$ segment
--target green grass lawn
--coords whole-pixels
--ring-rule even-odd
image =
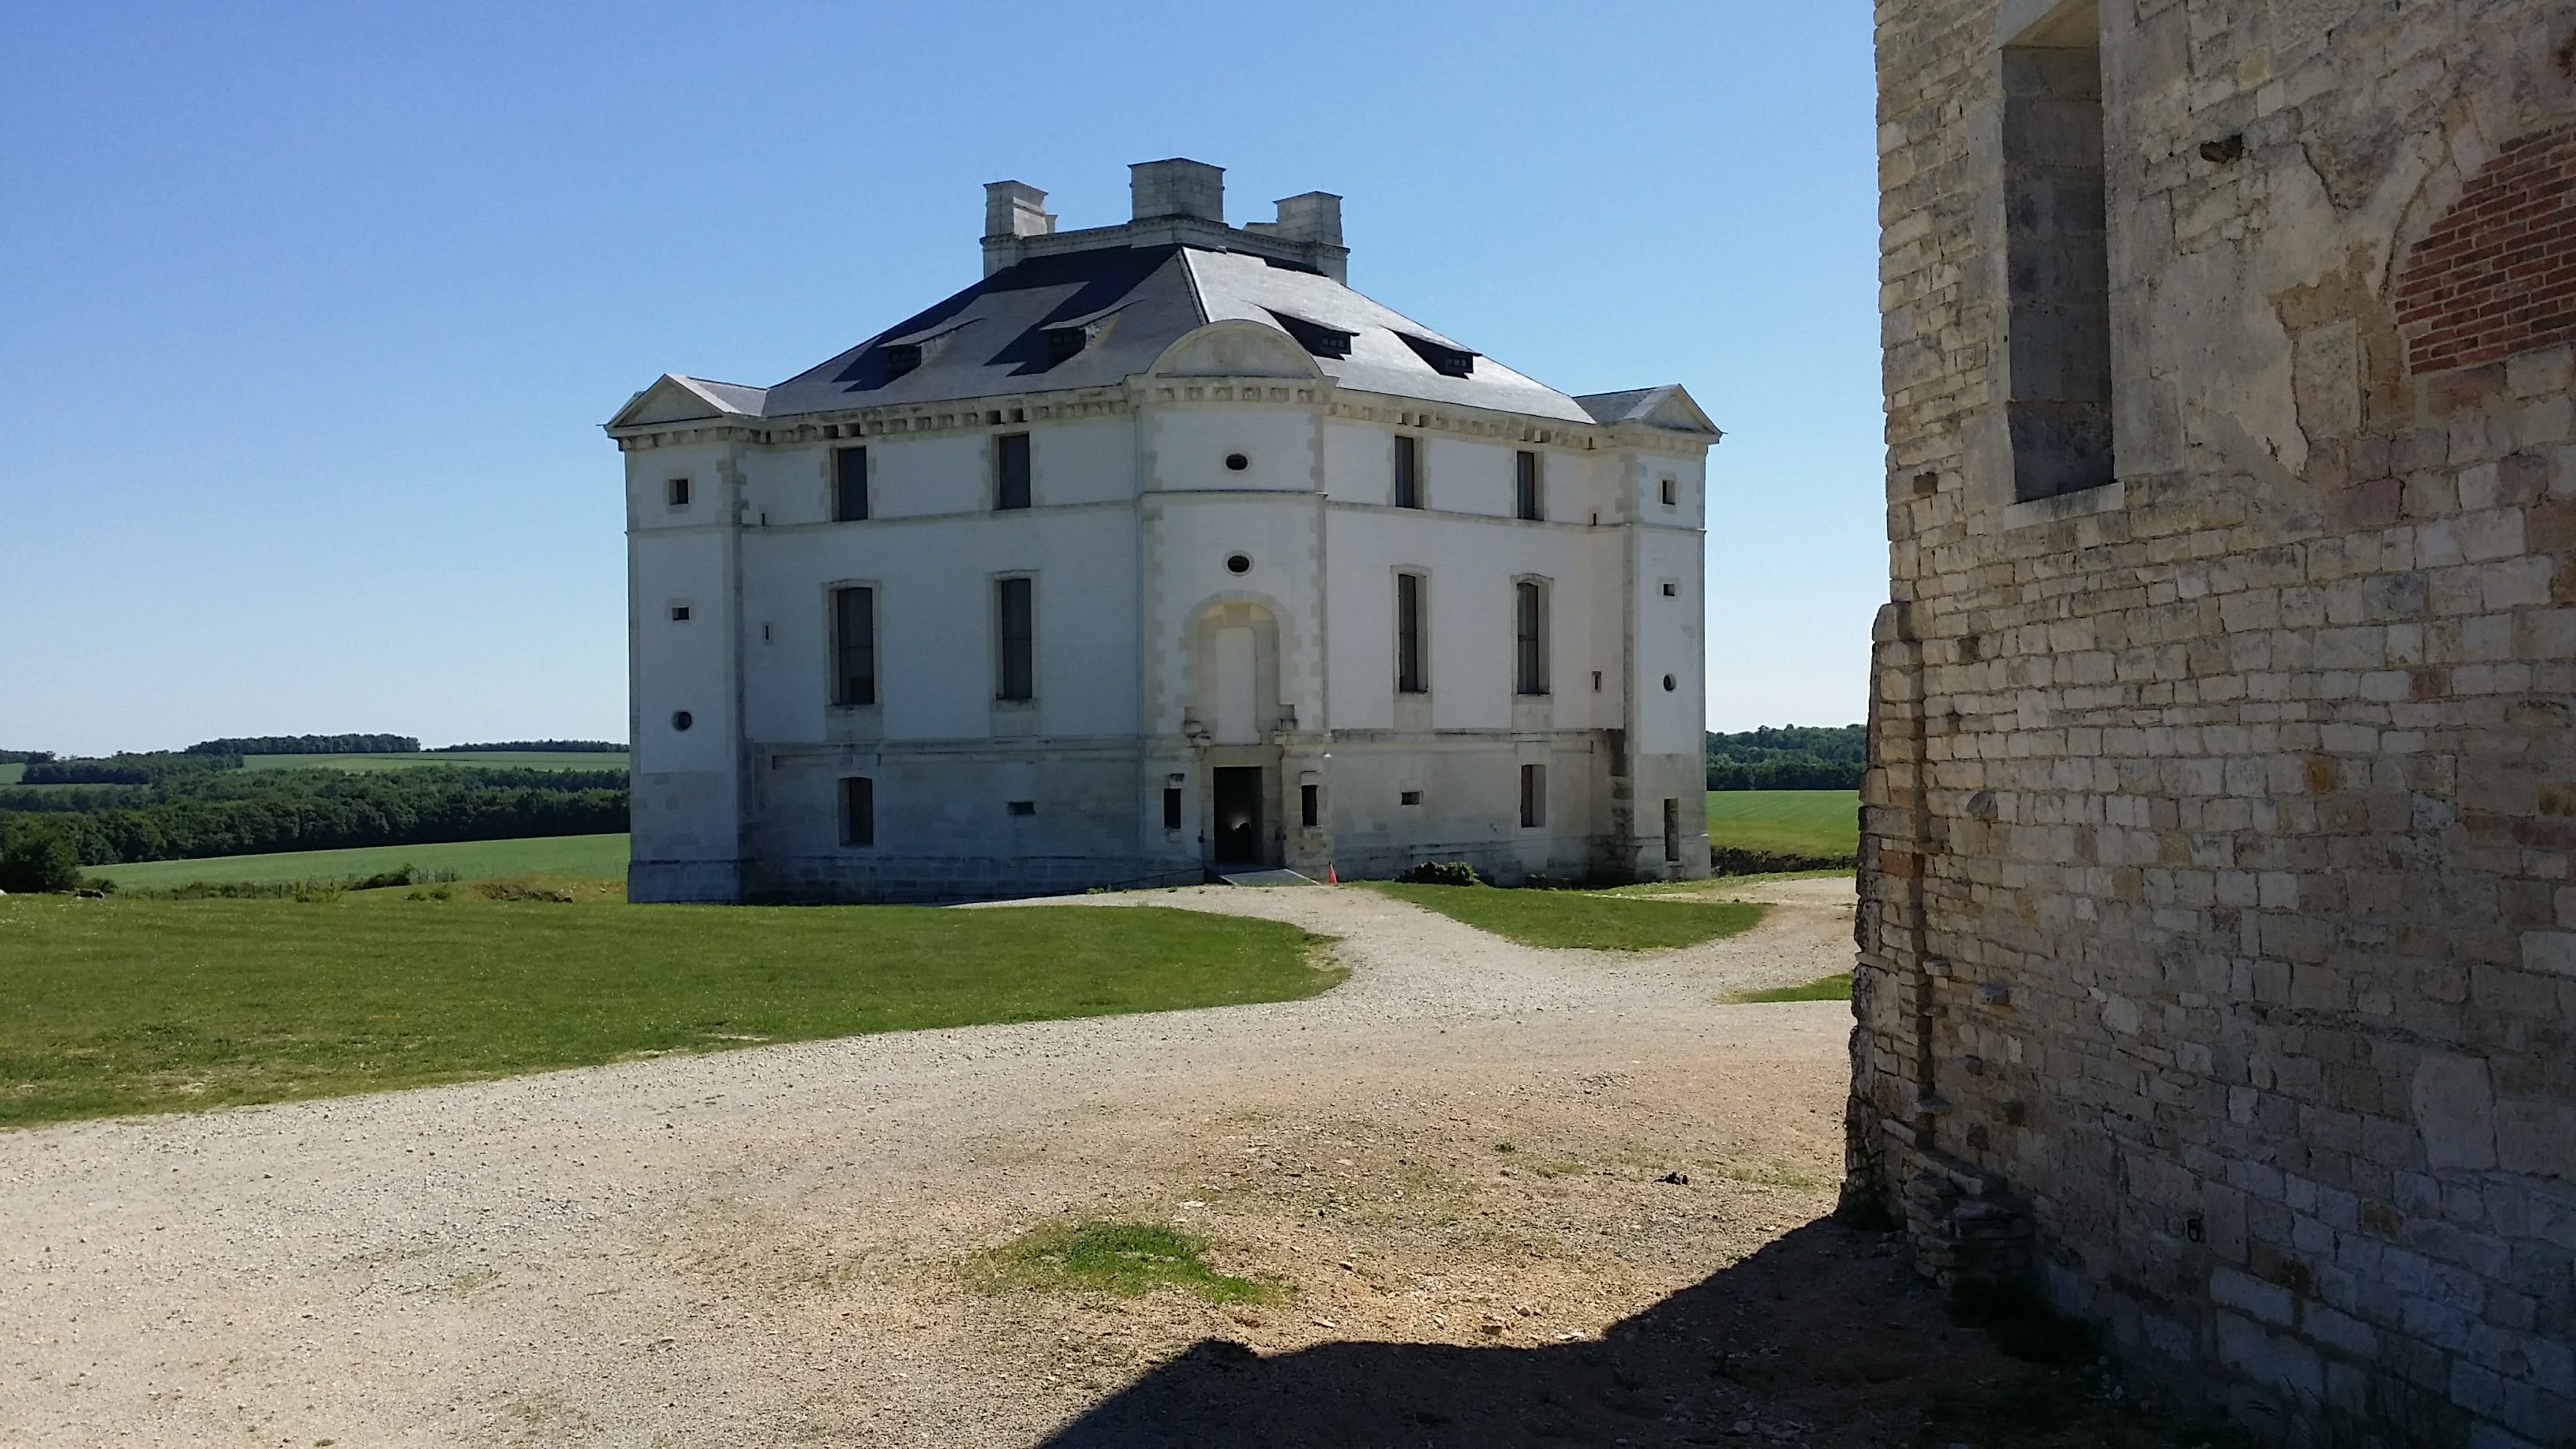
[[[1839,857],[1853,855],[1858,849],[1857,791],[1816,790],[1812,791],[1708,791],[1708,832],[1712,849],[1733,848],[1796,855]]]
[[[1154,1011],[1305,998],[1339,983],[1343,973],[1309,964],[1319,938],[1280,923],[1159,908],[696,907],[494,902],[460,890],[452,900],[360,904],[357,896],[310,904],[289,900],[0,898],[0,1125],[307,1098],[587,1065],[633,1056],[897,1030]]]
[[[627,770],[630,756],[624,752],[495,752],[425,753],[245,755],[242,767],[253,770],[320,768],[367,772],[441,765],[540,770]]]
[[[1369,882],[1367,887],[1525,945],[1553,948],[1643,950],[1676,948],[1736,934],[1761,920],[1763,906],[1738,902],[1703,903],[1647,900],[1585,892]]]
[[[1741,993],[1730,999],[1738,1002],[1757,1003],[1824,1001],[1848,1002],[1851,998],[1852,988],[1851,972],[1834,973],[1800,985]]]
[[[15,785],[21,782],[26,768],[24,763],[0,763],[0,785]]]
[[[457,880],[472,881],[524,875],[623,878],[628,864],[629,836],[620,833],[363,848],[145,862],[87,868],[83,874],[111,879],[124,889],[170,889],[193,884],[288,884],[302,882],[341,882],[415,865],[422,872],[454,872]]]

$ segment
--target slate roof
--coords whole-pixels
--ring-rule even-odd
[[[1241,253],[1169,245],[1119,246],[1033,257],[999,271],[818,366],[766,390],[734,388],[725,401],[749,400],[753,416],[780,417],[866,405],[958,400],[1049,388],[1113,385],[1148,368],[1171,343],[1211,321],[1241,319],[1280,329],[1302,343],[1323,371],[1351,389],[1574,421],[1594,418],[1578,401],[1506,368],[1318,273]],[[1446,375],[1431,359],[1461,352],[1474,358],[1468,376]],[[1084,327],[1081,350],[1065,357],[1071,334],[1052,342],[1048,333]],[[917,346],[919,364],[899,374],[891,362]]]

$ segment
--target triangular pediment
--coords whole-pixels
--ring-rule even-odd
[[[757,398],[761,390],[723,384],[710,384],[700,380],[667,374],[636,395],[608,423],[611,428],[712,420],[728,416],[757,416]]]
[[[1636,420],[1650,426],[1678,431],[1716,435],[1720,430],[1683,388],[1676,385],[1659,391],[1658,395]]]
[[[1313,379],[1323,375],[1306,350],[1277,326],[1242,320],[1226,320],[1208,324],[1177,340],[1165,350],[1149,371],[1157,376],[1244,376]]]

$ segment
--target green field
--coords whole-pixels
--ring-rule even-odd
[[[244,756],[243,768],[257,770],[320,768],[367,772],[444,765],[500,769],[586,771],[627,770],[630,756],[623,752],[495,752],[351,754],[300,754]]]
[[[1708,833],[1712,849],[1730,848],[1819,857],[1848,857],[1858,852],[1857,791],[1818,790],[1814,791],[1708,791]]]
[[[22,763],[0,763],[0,785],[14,785],[21,782],[26,766]]]
[[[462,887],[449,900],[411,900],[399,889],[306,904],[291,900],[0,898],[0,1125],[296,1099],[498,1076],[660,1054],[895,1030],[1129,1013],[1305,998],[1343,979],[1309,960],[1320,939],[1281,923],[1159,908],[698,907],[499,902]]]
[[[1852,994],[1852,979],[1850,971],[1834,973],[1800,985],[1745,992],[1732,997],[1734,1001],[1748,1003],[1770,1003],[1824,1001],[1849,1002]]]
[[[1617,950],[1673,949],[1731,935],[1757,924],[1764,912],[1760,905],[1739,902],[1705,903],[1652,900],[1579,891],[1502,889],[1488,887],[1370,882],[1366,887],[1522,944],[1541,947]]]
[[[412,866],[425,873],[453,872],[456,880],[471,881],[530,875],[623,878],[628,863],[629,837],[621,833],[429,844],[143,862],[87,868],[83,874],[110,879],[125,889],[172,889],[192,884],[281,884],[346,881]]]

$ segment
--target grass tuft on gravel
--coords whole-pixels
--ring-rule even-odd
[[[300,900],[0,897],[0,1126],[311,1098],[590,1065],[626,1058],[910,1029],[1058,1019],[1301,999],[1333,987],[1346,973],[1309,962],[1324,939],[1280,923],[1169,909],[639,906],[578,899],[497,900],[460,886],[445,900],[395,889]]]
[[[1849,1001],[1851,996],[1851,973],[1837,972],[1804,984],[1739,993],[1728,999],[1740,1003],[1762,1003],[1828,1001]]]
[[[1091,1290],[1133,1298],[1164,1287],[1191,1292],[1211,1303],[1254,1303],[1275,1301],[1286,1295],[1281,1285],[1218,1273],[1203,1262],[1208,1243],[1193,1235],[1158,1224],[1102,1220],[1041,1226],[991,1254],[988,1262],[998,1278],[1012,1285],[1049,1290]]]
[[[1370,882],[1367,887],[1527,946],[1632,951],[1678,948],[1734,935],[1761,921],[1765,908],[1756,903],[1651,900],[1586,892]]]

